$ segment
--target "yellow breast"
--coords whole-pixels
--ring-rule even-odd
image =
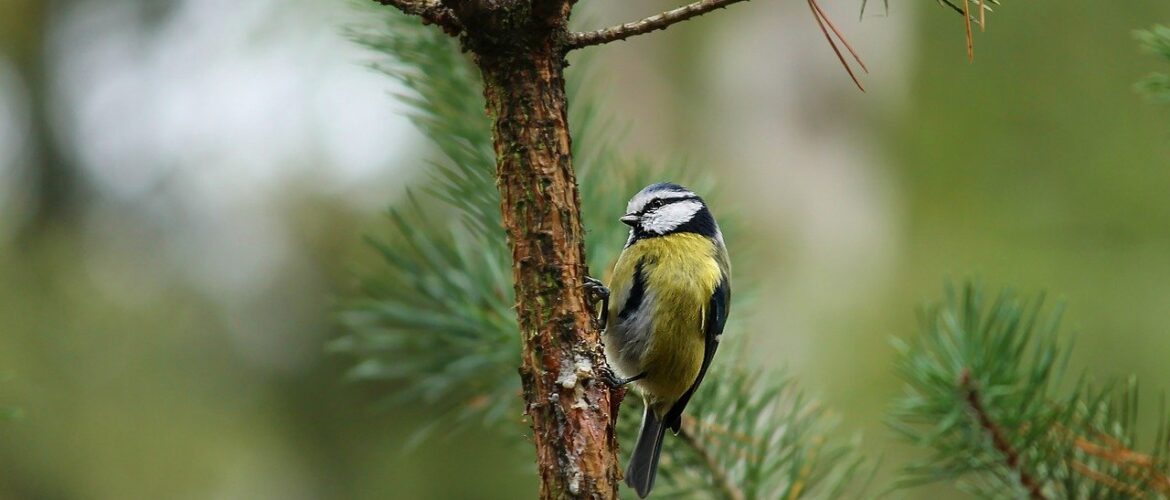
[[[648,398],[667,406],[683,394],[694,382],[702,363],[705,345],[704,322],[711,297],[722,276],[713,240],[688,232],[637,241],[623,252],[615,268],[613,288],[617,293],[610,309],[610,324],[615,325],[622,307],[629,295],[632,279],[640,261],[645,282],[645,302],[650,308],[649,341],[640,357],[638,369],[648,374],[639,384]]]

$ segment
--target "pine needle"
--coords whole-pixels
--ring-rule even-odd
[[[986,4],[986,0],[979,0],[979,21],[980,31],[984,33],[986,25],[985,20]]]
[[[810,9],[822,32],[842,65],[859,90],[866,91],[850,65],[838,47],[836,42],[830,32],[837,37],[850,53],[863,70],[868,74],[868,69],[857,53],[821,8],[815,0],[807,0]]]
[[[969,62],[973,62],[974,55],[973,46],[973,40],[972,23],[969,8],[970,0],[963,0],[963,15],[965,24],[967,53]]]

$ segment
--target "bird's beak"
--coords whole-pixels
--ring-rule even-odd
[[[637,214],[627,214],[619,218],[621,222],[630,226],[633,227],[639,222],[640,218]]]

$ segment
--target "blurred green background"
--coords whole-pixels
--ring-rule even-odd
[[[390,97],[391,81],[362,67],[372,56],[343,37],[342,27],[368,13],[344,1],[110,0],[0,0],[0,302],[0,407],[18,407],[20,418],[0,422],[0,499],[257,498],[520,498],[536,491],[527,446],[476,433],[440,438],[408,453],[401,446],[429,409],[385,409],[386,387],[344,383],[348,360],[324,353],[323,343],[338,334],[333,307],[378,260],[361,238],[385,229],[379,213],[424,174],[425,144]],[[1076,334],[1075,364],[1103,377],[1138,374],[1151,417],[1170,371],[1170,109],[1149,105],[1131,87],[1160,63],[1137,49],[1130,30],[1170,20],[1170,3],[1152,0],[1119,2],[1005,0],[976,36],[974,65],[966,61],[962,18],[930,2],[892,2],[887,13],[873,2],[860,23],[856,1],[823,2],[870,66],[865,95],[854,90],[802,3],[751,2],[653,36],[592,50],[596,93],[629,129],[629,154],[658,160],[681,158],[714,174],[726,195],[716,215],[741,218],[751,241],[731,242],[753,252],[763,290],[746,323],[761,362],[781,363],[839,414],[845,430],[864,430],[868,451],[885,454],[886,472],[909,455],[882,426],[881,417],[898,388],[887,338],[914,332],[915,308],[938,294],[944,279],[971,276],[1026,292],[1046,290],[1069,305],[1065,331]],[[633,19],[675,5],[666,1],[607,2],[582,2],[590,27]],[[925,489],[895,496],[932,498]]]

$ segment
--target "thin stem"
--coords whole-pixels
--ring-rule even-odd
[[[729,500],[744,500],[744,494],[731,480],[724,469],[710,452],[698,439],[694,432],[696,425],[694,418],[685,418],[684,423],[678,435],[699,457],[712,475],[723,497]]]
[[[714,10],[747,0],[701,0],[690,4],[637,21],[594,31],[573,33],[569,34],[566,49],[571,50],[594,45],[599,45],[659,30],[663,30],[674,24],[702,15]]]
[[[993,445],[1005,458],[1007,467],[1018,475],[1020,482],[1028,492],[1030,498],[1034,500],[1045,500],[1046,498],[1036,480],[1020,466],[1020,454],[1010,443],[1004,434],[1003,429],[993,421],[982,403],[978,390],[972,382],[969,368],[964,370],[960,377],[959,386],[966,394],[966,401],[971,410],[975,415],[980,425],[992,438]]]

